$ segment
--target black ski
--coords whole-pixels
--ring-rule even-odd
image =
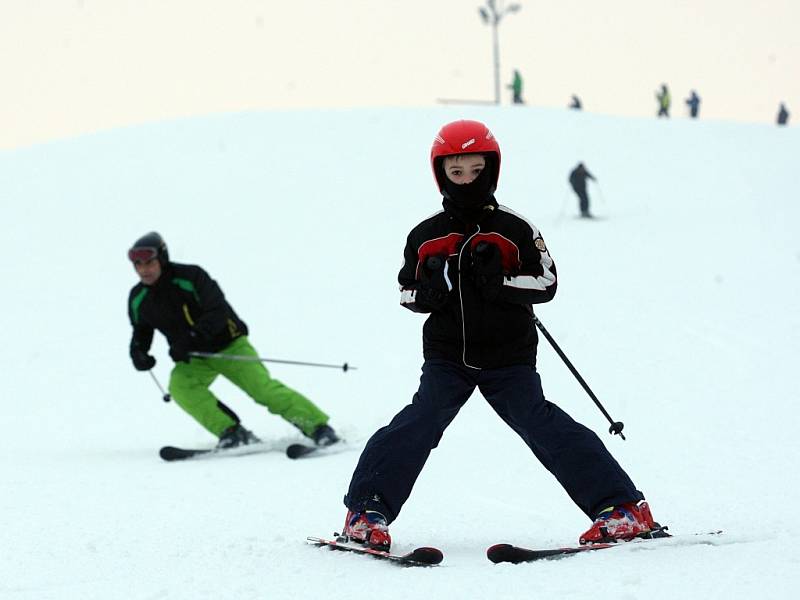
[[[653,533],[649,538],[635,538],[627,542],[601,543],[545,549],[533,549],[516,546],[509,544],[496,544],[487,549],[487,558],[494,563],[506,562],[516,564],[541,560],[556,560],[577,554],[627,546],[631,544],[644,543],[652,540],[665,539],[672,539],[676,538],[662,529]],[[721,535],[721,530],[700,534],[691,534],[691,536],[676,536],[681,539],[681,544],[714,544],[705,537]],[[693,537],[694,541],[686,541],[683,537]]]
[[[207,448],[203,449],[183,448],[171,446],[165,446],[160,449],[159,454],[162,459],[169,462],[198,458],[225,456],[239,456],[267,452],[282,449],[276,445],[261,442],[228,449]],[[291,459],[332,454],[345,450],[347,446],[342,441],[328,446],[318,446],[300,443],[294,443],[285,448],[286,456]]]
[[[346,538],[338,537],[334,541],[315,537],[307,537],[308,542],[319,547],[325,547],[335,550],[343,551],[372,556],[377,559],[385,560],[400,566],[415,567],[434,567],[443,561],[443,555],[440,550],[430,547],[419,547],[406,554],[401,555],[374,549],[348,542]]]
[[[196,449],[182,448],[171,446],[164,446],[159,450],[159,454],[162,459],[169,462],[210,457],[220,457],[224,456],[229,457],[247,455],[268,452],[276,449],[273,445],[261,443],[256,443],[234,447],[236,448],[224,449],[211,448],[203,449]]]
[[[169,462],[173,461],[182,460],[205,454],[213,453],[214,449],[187,449],[170,446],[165,446],[160,449],[159,454],[162,459]]]
[[[295,443],[288,446],[286,450],[286,454],[288,458],[293,459],[301,458],[316,453],[320,448],[320,447],[308,445],[300,443]]]
[[[347,450],[349,447],[345,441],[339,441],[326,446],[319,446],[301,443],[296,443],[289,445],[286,449],[286,455],[291,459],[296,459],[315,456],[321,456],[338,453]]]

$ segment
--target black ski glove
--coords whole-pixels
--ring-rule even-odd
[[[191,351],[195,349],[195,337],[194,332],[190,332],[183,335],[170,342],[169,356],[176,362],[189,362],[191,358],[189,354]]]
[[[156,363],[156,359],[143,350],[136,348],[131,348],[130,354],[134,367],[139,371],[146,371],[152,369]]]
[[[472,249],[472,272],[474,284],[480,291],[484,299],[491,301],[496,299],[502,288],[504,278],[501,252],[495,244],[481,241]]]
[[[445,270],[447,265],[446,257],[440,256],[430,256],[426,260],[422,267],[421,272],[420,283],[417,288],[416,295],[416,302],[434,310],[439,310],[443,308],[447,302],[450,292],[450,288],[445,278]]]

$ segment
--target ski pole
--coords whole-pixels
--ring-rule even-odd
[[[256,356],[238,355],[233,355],[220,353],[198,352],[189,352],[190,356],[202,358],[211,358],[231,360],[268,362],[295,365],[342,369],[345,373],[349,370],[354,370],[358,367],[350,366],[346,362],[342,365],[298,361],[266,358]]]
[[[599,183],[595,180],[595,185],[599,193],[600,198],[601,202],[605,205],[607,204],[604,196],[602,188]]]
[[[564,196],[563,194],[560,210],[555,220],[556,225],[560,225],[561,222],[565,216],[566,206],[570,192],[570,189],[565,189]]]
[[[153,370],[148,370],[148,372],[151,376],[153,380],[163,395],[162,398],[164,402],[168,402],[172,399],[169,393],[166,393],[164,389],[152,371]]]
[[[585,381],[543,325],[535,314],[533,317],[535,324],[549,342],[577,380],[591,398],[602,413],[607,419],[611,425],[609,429],[610,434],[618,434],[624,441],[626,438],[622,432],[624,425],[622,422],[614,421]]]

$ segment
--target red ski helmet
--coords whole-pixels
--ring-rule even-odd
[[[493,187],[496,188],[499,177],[501,155],[498,143],[486,125],[480,122],[471,120],[460,120],[444,125],[441,129],[434,140],[431,150],[431,164],[434,176],[440,191],[444,188],[441,178],[445,176],[441,166],[444,157],[459,154],[494,154],[495,158]]]

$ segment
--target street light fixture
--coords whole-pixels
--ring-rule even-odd
[[[492,25],[494,66],[495,92],[495,104],[500,104],[500,64],[499,55],[498,26],[503,17],[508,14],[518,12],[521,8],[521,4],[513,3],[504,8],[502,0],[486,0],[486,7],[479,7],[479,13],[484,23]]]

